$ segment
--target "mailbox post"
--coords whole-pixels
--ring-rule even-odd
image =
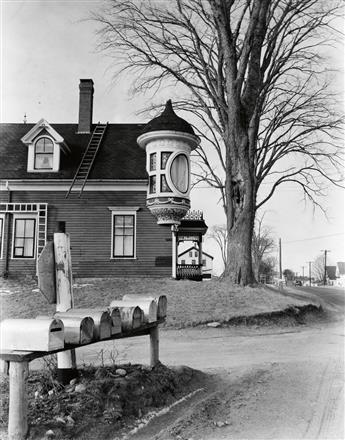
[[[70,249],[70,240],[69,235],[61,232],[57,233],[54,233],[54,244],[56,279],[56,308],[57,312],[65,312],[69,309],[74,307],[73,301],[72,284],[72,269]],[[64,384],[68,383],[73,378],[77,376],[75,349],[67,351],[61,352],[57,354],[58,372],[58,380]]]

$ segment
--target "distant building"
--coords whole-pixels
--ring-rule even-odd
[[[178,257],[178,266],[190,266],[192,267],[199,264],[199,251],[196,246],[192,246],[179,254]],[[203,278],[210,278],[212,273],[213,267],[213,261],[214,257],[203,251],[202,250],[201,256],[202,274]]]
[[[338,286],[345,287],[345,262],[337,262],[336,271],[336,279],[334,284]]]

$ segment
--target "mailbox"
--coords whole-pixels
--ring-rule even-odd
[[[149,295],[131,294],[127,294],[123,296],[123,300],[126,301],[135,301],[143,299],[148,300],[153,300],[156,302],[157,306],[157,317],[158,319],[162,319],[166,317],[167,313],[167,297],[164,295],[158,295],[160,296]]]
[[[32,319],[6,319],[0,323],[1,345],[1,350],[42,351],[47,352],[62,349],[64,348],[64,324],[60,319],[45,318],[40,320]]]
[[[124,299],[122,300],[116,300],[111,302],[111,307],[128,306],[138,306],[144,313],[144,321],[145,323],[157,321],[157,305],[153,299],[145,298],[130,300]]]
[[[70,315],[66,312],[58,312],[53,316],[62,320],[64,327],[64,333],[65,343],[68,344],[80,345],[85,344],[92,342],[94,334],[94,322],[92,318],[88,316],[86,317],[82,317]]]
[[[140,328],[144,322],[144,314],[140,307],[134,306],[130,306],[126,303],[122,301],[113,301],[109,308],[111,313],[114,308],[119,310],[121,315],[121,325],[122,331],[129,331],[135,329]]]
[[[66,311],[65,314],[82,317],[88,316],[92,318],[94,322],[94,340],[98,340],[110,338],[112,333],[111,331],[112,325],[112,318],[107,310],[95,309],[88,309],[80,308],[82,309],[74,308]]]

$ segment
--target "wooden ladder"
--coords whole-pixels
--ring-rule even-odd
[[[92,134],[91,138],[82,158],[81,162],[79,166],[69,189],[66,194],[66,199],[72,193],[74,188],[77,187],[75,190],[77,192],[79,188],[79,198],[82,193],[93,164],[101,143],[108,124],[109,123],[103,124],[98,123],[95,128]]]

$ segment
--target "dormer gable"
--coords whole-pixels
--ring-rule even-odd
[[[36,173],[53,172],[58,172],[60,168],[60,154],[62,150],[66,154],[70,151],[62,136],[44,119],[42,118],[31,130],[22,137],[21,140],[28,148],[27,165],[27,171]]]

